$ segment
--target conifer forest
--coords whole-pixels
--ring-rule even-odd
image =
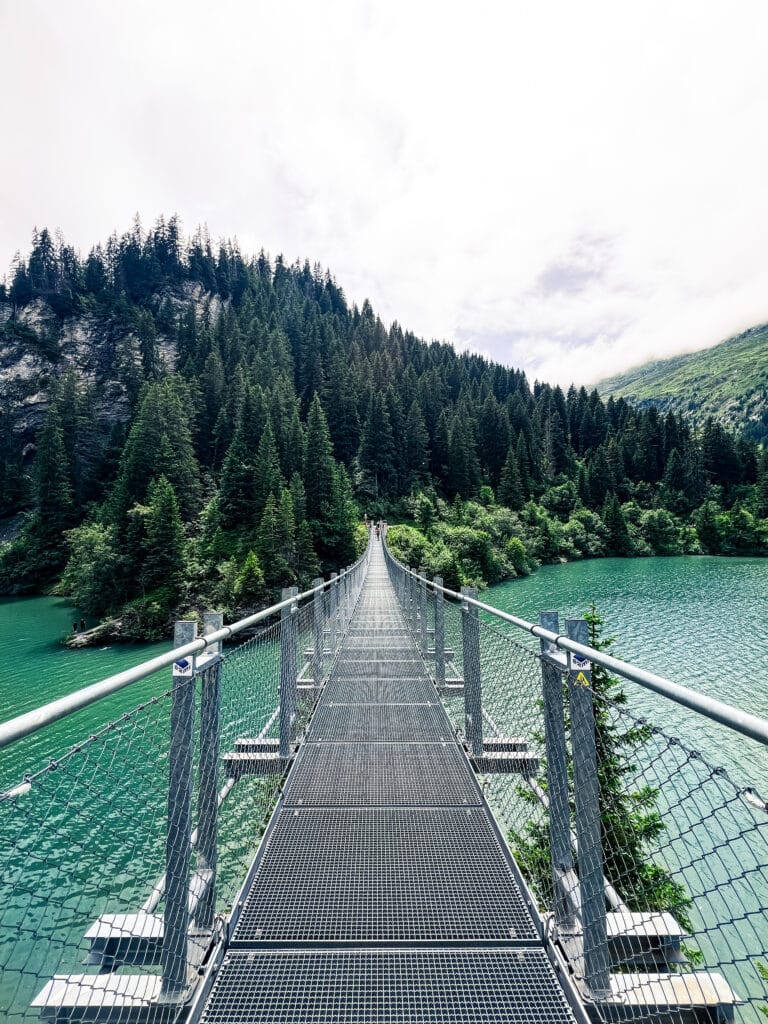
[[[593,557],[692,554],[765,555],[768,551],[768,462],[756,443],[710,419],[695,428],[682,416],[600,397],[596,391],[531,382],[518,370],[417,337],[397,323],[386,328],[368,302],[351,306],[331,273],[316,265],[245,255],[233,241],[214,245],[202,229],[186,240],[175,217],[144,231],[140,225],[93,248],[85,258],[46,230],[34,233],[30,254],[17,258],[0,295],[0,592],[7,594],[55,592],[69,596],[90,617],[120,617],[120,636],[139,639],[165,635],[172,619],[212,606],[232,616],[270,602],[282,586],[299,585],[354,561],[367,539],[363,518],[389,520],[392,550],[409,564],[442,575],[448,586],[488,584],[533,571],[539,564]]]

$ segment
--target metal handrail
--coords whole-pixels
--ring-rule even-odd
[[[402,571],[416,580],[423,581],[433,590],[439,590],[447,597],[465,602],[550,644],[553,648],[585,658],[626,679],[667,698],[764,745],[768,745],[768,720],[733,707],[723,702],[685,687],[659,675],[640,668],[551,631],[463,594],[435,584],[426,577],[405,566],[389,551],[385,541],[384,547],[387,555]]]
[[[59,720],[171,665],[182,658],[199,654],[211,646],[229,638],[249,627],[261,622],[293,604],[304,600],[334,585],[356,569],[367,556],[367,551],[351,566],[341,571],[337,577],[300,594],[286,599],[270,607],[131,668],[123,671],[0,724],[0,750],[25,737]]]

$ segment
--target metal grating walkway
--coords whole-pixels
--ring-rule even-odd
[[[372,548],[368,575],[344,641],[251,872],[250,882],[234,915],[230,946],[199,1019],[206,1024],[324,1022],[331,1024],[396,1024],[419,1021],[452,1024],[575,1022],[575,1018],[546,955],[539,934],[516,880],[516,869],[488,809],[463,748],[457,742],[421,654],[408,629],[388,577],[380,542]]]

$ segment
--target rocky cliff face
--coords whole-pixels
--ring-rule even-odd
[[[12,306],[0,302],[0,410],[11,416],[14,433],[21,434],[30,448],[25,457],[32,454],[35,436],[45,418],[52,383],[73,368],[81,381],[93,386],[97,419],[108,427],[129,419],[134,396],[130,390],[139,386],[141,374],[140,344],[137,335],[113,316],[89,312],[60,321],[45,301],[38,299],[13,314]],[[169,301],[175,311],[181,312],[193,306],[199,317],[205,309],[213,322],[222,312],[222,300],[205,292],[199,283],[189,282],[176,289],[164,291],[155,297],[157,305]],[[177,354],[174,340],[161,334],[157,340],[157,355],[167,373],[176,368]]]

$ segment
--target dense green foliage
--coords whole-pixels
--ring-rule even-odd
[[[145,233],[139,225],[82,258],[44,231],[35,234],[30,257],[17,260],[0,316],[0,339],[6,351],[26,354],[39,371],[32,385],[46,392],[46,418],[35,425],[22,401],[0,408],[0,517],[26,517],[21,535],[0,553],[0,590],[22,592],[55,582],[94,615],[114,612],[129,603],[134,622],[164,623],[171,611],[209,603],[233,611],[269,599],[274,589],[348,563],[358,552],[361,513],[415,523],[390,536],[405,558],[455,582],[488,583],[546,562],[594,556],[689,552],[765,554],[768,529],[768,473],[753,442],[733,436],[711,419],[695,431],[680,416],[631,406],[584,389],[530,385],[523,373],[437,343],[425,344],[395,323],[387,330],[367,303],[350,307],[333,277],[316,266],[243,256],[233,242],[213,247],[203,231],[185,242],[174,218]],[[76,327],[89,330],[120,394],[102,395],[98,378],[64,343]]]
[[[603,381],[598,387],[603,396],[623,397],[634,404],[645,405],[655,404],[660,410],[682,413],[694,424],[703,424],[709,416],[763,444],[768,437],[768,324],[751,329],[712,348],[650,363]]]

